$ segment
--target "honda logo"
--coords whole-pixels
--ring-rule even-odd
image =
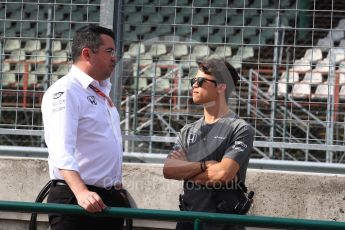
[[[93,105],[97,105],[97,104],[96,100],[94,96],[88,96],[87,98],[89,102]]]

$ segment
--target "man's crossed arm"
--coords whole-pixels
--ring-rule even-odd
[[[168,157],[165,162],[163,170],[164,177],[168,179],[185,180],[193,181],[196,183],[205,185],[207,184],[222,183],[226,183],[230,182],[236,178],[236,175],[239,169],[239,164],[232,159],[224,157],[220,162],[214,161],[206,161],[205,164],[206,168],[203,172],[203,167],[201,162],[194,162],[188,161],[183,151],[173,151]]]

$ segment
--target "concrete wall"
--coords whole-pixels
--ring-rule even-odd
[[[259,170],[249,169],[247,176],[247,185],[249,189],[255,191],[255,202],[250,214],[255,215],[298,218],[332,220],[345,221],[345,196],[344,192],[345,184],[345,175],[310,173]],[[178,209],[178,195],[181,191],[182,183],[179,181],[167,180],[162,177],[162,165],[158,164],[141,164],[125,163],[123,169],[124,184],[134,199],[138,208],[176,210]],[[40,190],[48,180],[48,166],[46,160],[40,159],[18,158],[3,158],[0,158],[0,176],[1,180],[0,195],[0,200],[17,201],[33,201]],[[1,227],[1,223],[6,223],[2,219],[7,221],[16,220],[27,220],[29,215],[17,213],[1,213],[0,211],[0,229],[6,229]],[[156,225],[143,221],[136,224],[149,225]],[[38,218],[43,221],[46,220],[45,216]],[[166,225],[166,227],[172,227],[173,225]],[[162,226],[158,221],[157,226]]]

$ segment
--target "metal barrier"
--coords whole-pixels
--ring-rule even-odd
[[[44,203],[23,202],[11,201],[0,201],[0,210],[14,212],[26,212],[49,213],[54,212],[54,213],[77,214],[87,215],[108,216],[119,216],[140,219],[165,220],[171,221],[184,220],[194,221],[194,229],[198,230],[201,222],[210,222],[238,224],[241,225],[257,227],[267,227],[297,229],[325,229],[330,230],[341,229],[345,229],[345,222],[341,222],[318,220],[313,220],[290,218],[267,217],[261,216],[240,215],[224,214],[200,212],[175,211],[165,210],[142,209],[128,208],[117,208],[113,207],[105,209],[102,213],[91,214],[87,212],[79,206],[75,205],[71,205]]]

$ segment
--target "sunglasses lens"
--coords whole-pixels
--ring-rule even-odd
[[[200,77],[197,79],[197,83],[198,87],[202,87],[203,83],[204,83],[205,79],[201,77]]]
[[[192,78],[190,81],[191,86],[192,88],[196,80],[194,79],[196,78]]]
[[[205,79],[201,77],[197,78],[195,78],[191,79],[191,86],[193,87],[194,84],[197,83],[197,87],[202,87],[203,83],[204,83]]]

